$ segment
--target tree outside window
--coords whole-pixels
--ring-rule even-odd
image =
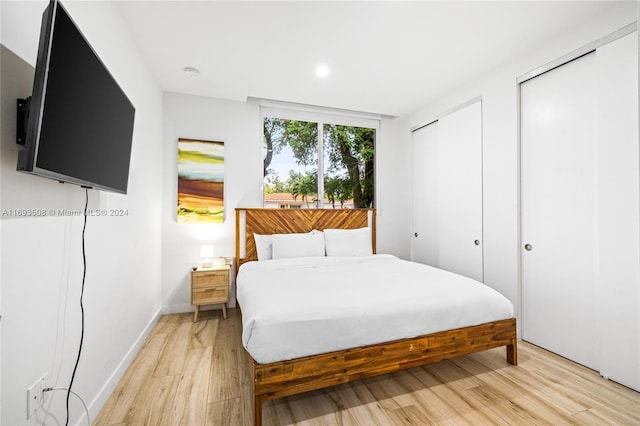
[[[264,134],[263,145],[264,207],[323,208],[368,208],[374,206],[374,177],[375,129],[304,121],[265,117],[263,122]],[[319,157],[322,159],[322,185],[318,184]]]

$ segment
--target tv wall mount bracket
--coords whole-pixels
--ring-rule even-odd
[[[31,97],[25,99],[19,98],[17,100],[17,117],[16,140],[17,145],[25,146],[26,141],[27,126],[29,114],[31,101]]]

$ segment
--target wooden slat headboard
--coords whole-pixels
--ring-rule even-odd
[[[252,208],[235,208],[236,241],[236,269],[246,262],[258,260],[253,234],[271,234],[304,233],[314,230],[335,229],[355,229],[370,226],[372,230],[372,245],[373,253],[376,253],[376,219],[375,209],[274,209]],[[245,253],[241,259],[241,249],[244,245]]]

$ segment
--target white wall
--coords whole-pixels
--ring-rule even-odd
[[[576,28],[568,29],[564,35],[534,51],[523,52],[521,57],[499,66],[488,74],[474,81],[464,83],[457,89],[427,104],[418,111],[399,118],[396,124],[399,149],[404,153],[403,167],[396,170],[395,175],[407,182],[410,189],[411,139],[410,127],[434,119],[439,115],[477,96],[483,96],[483,153],[484,271],[485,283],[498,290],[514,303],[518,318],[520,314],[519,288],[518,167],[518,106],[516,78],[526,73],[635,21],[637,16],[636,1],[614,6],[610,11]],[[410,258],[411,240],[411,220],[410,197],[406,196],[404,206],[405,215],[399,224],[401,237],[400,254],[406,258]]]
[[[68,217],[52,214],[40,218],[10,216],[12,209],[42,208],[81,211],[84,205],[84,190],[75,186],[16,172],[17,146],[15,142],[15,98],[30,96],[41,15],[47,2],[3,2],[2,7],[2,40],[3,46],[1,76],[1,187],[0,210],[7,213],[1,217],[1,350],[2,424],[59,424],[65,421],[64,392],[48,393],[45,402],[48,418],[42,409],[31,421],[26,421],[26,389],[43,373],[48,373],[46,386],[68,386],[78,348],[80,325],[79,298],[82,276],[81,236],[83,217]],[[161,217],[158,212],[162,207],[162,96],[153,76],[142,60],[113,4],[102,2],[69,2],[67,10],[135,105],[136,112],[128,196],[89,191],[89,208],[123,209],[129,213],[127,217],[89,217],[86,234],[87,273],[84,300],[86,317],[84,346],[73,389],[89,403],[93,418],[97,414],[135,354],[149,328],[157,318],[161,308]],[[84,414],[79,403],[72,398],[70,424],[78,424]]]
[[[410,197],[410,191],[404,178],[408,168],[406,162],[408,158],[400,136],[401,132],[396,119],[382,118],[376,138],[376,153],[375,174],[377,221],[377,253],[386,253],[398,256],[402,254],[401,246],[406,241],[403,232],[409,207],[407,202]]]
[[[214,244],[215,256],[234,256],[235,235],[234,216],[236,207],[260,207],[262,202],[261,187],[261,128],[258,106],[254,104],[171,93],[164,93],[163,178],[162,233],[162,290],[165,313],[191,312],[189,275],[192,263],[200,261],[199,255],[201,244]],[[179,138],[190,138],[225,142],[225,221],[220,225],[177,224],[176,219],[177,195],[177,142]],[[229,295],[234,306],[234,287]]]

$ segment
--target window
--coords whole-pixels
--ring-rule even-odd
[[[309,120],[281,117],[292,114],[279,114],[263,110],[263,144],[264,208],[365,208],[374,206],[375,141],[377,122],[373,122],[371,126],[354,125],[332,122],[331,117],[322,117],[318,120]],[[342,117],[335,121],[345,121]]]
[[[323,146],[324,158],[323,188],[324,192],[324,207],[337,208],[356,208],[360,207],[369,208],[374,206],[375,129],[329,124],[324,124],[323,128],[324,142]]]

